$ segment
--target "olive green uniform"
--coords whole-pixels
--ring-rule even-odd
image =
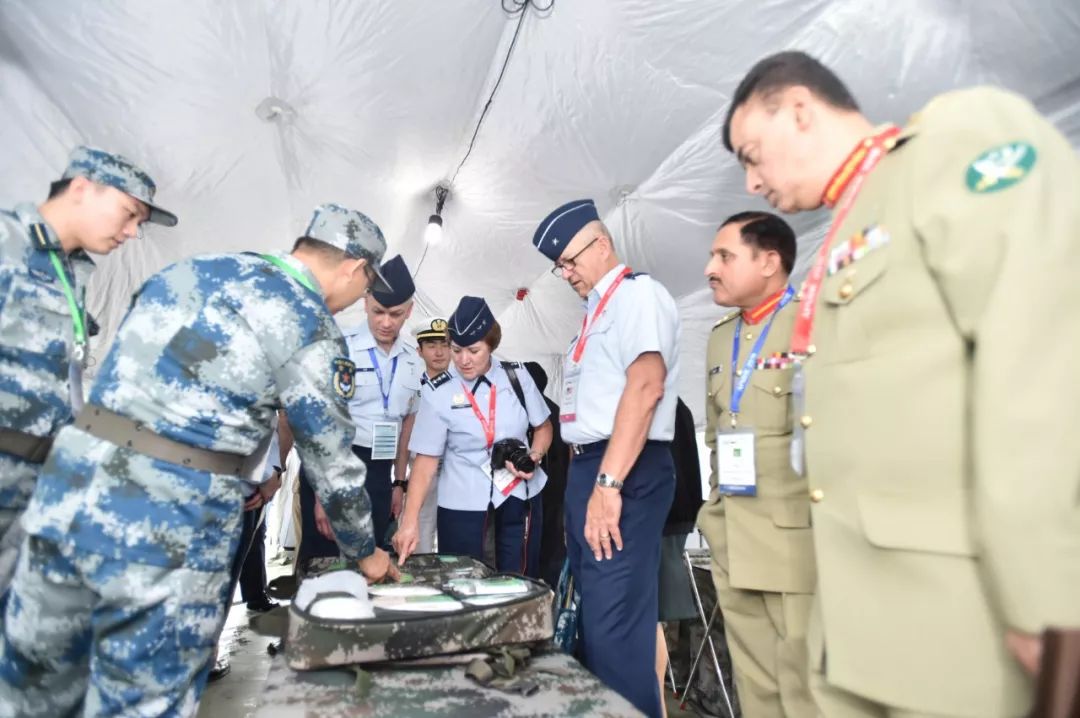
[[[824,716],[900,715],[1011,716],[1024,714],[1031,704],[1031,682],[1004,645],[1007,628],[1036,634],[1049,625],[1080,625],[1080,388],[1076,358],[1080,345],[1080,163],[1068,142],[1023,99],[1002,91],[982,88],[941,95],[924,108],[899,137],[899,142],[870,175],[830,246],[830,269],[821,286],[812,336],[816,351],[806,362],[805,440],[819,585],[808,637],[815,697]],[[872,248],[852,255],[859,232]]]
[[[768,318],[756,325],[743,324],[736,367],[731,366],[737,311],[722,319],[714,328],[709,339],[707,353],[706,444],[711,448],[711,495],[698,514],[698,526],[711,548],[713,576],[723,616],[742,713],[755,718],[815,715],[808,686],[806,643],[805,639],[816,575],[815,571],[806,480],[791,470],[790,451],[793,421],[791,387],[792,369],[789,355],[775,362],[780,368],[756,368],[742,397],[737,426],[753,428],[757,492],[754,496],[721,495],[717,483],[716,428],[730,429],[733,369],[741,370]],[[797,303],[792,301],[778,311],[762,347],[761,358],[788,352]]]

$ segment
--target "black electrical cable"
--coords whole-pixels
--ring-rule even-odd
[[[519,19],[506,54],[495,83],[478,120],[466,152],[450,179],[445,185],[439,185],[435,190],[437,201],[437,214],[441,214],[442,207],[448,193],[460,171],[471,154],[473,150],[481,127],[493,102],[494,97],[503,79],[527,14],[526,9],[531,5],[539,12],[547,12],[551,10],[556,0],[549,0],[546,6],[539,5],[533,0],[501,0],[502,9],[509,15],[519,14]],[[414,281],[418,274],[431,244],[425,242],[424,250],[413,274]]]
[[[512,10],[507,8],[507,0],[502,0],[503,9],[509,14],[520,13],[517,24],[501,68],[495,83],[478,120],[466,152],[450,179],[448,186],[452,187],[459,172],[473,151],[480,129],[493,102],[494,97],[502,81],[506,71],[527,13],[527,6],[533,4],[532,0],[508,0],[518,9]],[[553,5],[554,0],[550,1],[548,9]]]

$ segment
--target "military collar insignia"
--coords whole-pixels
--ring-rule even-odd
[[[775,293],[753,309],[742,312],[743,320],[749,324],[753,325],[760,322],[772,313],[780,302],[787,290],[787,286]]]
[[[822,195],[822,203],[827,207],[832,209],[858,174],[865,160],[875,146],[882,148],[887,152],[892,150],[901,131],[894,125],[886,124],[875,128],[875,133],[859,142],[829,180]]]
[[[62,247],[58,240],[45,223],[33,223],[28,226],[29,233],[33,241],[35,248],[46,251],[53,250],[62,251]]]
[[[968,189],[975,193],[989,193],[1005,189],[1016,184],[1026,177],[1037,161],[1037,150],[1029,143],[1022,141],[1016,141],[1003,144],[985,151],[975,158],[968,167],[965,174],[965,183]]]
[[[435,377],[428,380],[428,381],[433,388],[437,388],[450,381],[451,377],[449,373],[444,371]]]

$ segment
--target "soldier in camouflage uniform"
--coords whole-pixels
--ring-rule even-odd
[[[289,254],[210,255],[182,261],[155,275],[140,289],[91,390],[86,408],[58,436],[24,518],[26,534],[6,605],[5,633],[0,644],[0,715],[60,716],[81,707],[87,714],[192,715],[205,685],[208,663],[223,623],[231,557],[236,548],[244,497],[258,479],[250,459],[269,438],[272,414],[286,408],[295,445],[336,532],[341,551],[373,581],[395,573],[385,553],[375,549],[363,465],[349,450],[355,430],[346,405],[354,390],[352,362],[332,314],[358,300],[379,277],[377,266],[387,246],[379,228],[362,213],[324,204]]]
[[[27,202],[0,213],[0,538],[0,593],[8,584],[21,538],[17,520],[28,503],[39,470],[57,431],[70,421],[82,400],[81,375],[87,355],[88,336],[95,333],[93,320],[86,315],[84,298],[87,281],[95,266],[86,253],[107,254],[137,235],[144,221],[173,226],[177,217],[153,205],[156,186],[148,175],[124,157],[81,145],[74,150],[62,178],[52,184],[48,199],[39,207]]]

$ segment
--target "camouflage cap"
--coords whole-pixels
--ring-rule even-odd
[[[175,226],[178,221],[176,215],[155,205],[153,201],[156,190],[156,185],[149,175],[128,159],[118,154],[87,146],[78,146],[70,153],[68,165],[60,179],[71,179],[79,175],[99,184],[110,186],[128,194],[149,207],[149,216],[147,221],[166,226]]]
[[[382,232],[376,223],[364,214],[332,203],[317,206],[303,236],[323,242],[344,251],[348,257],[359,259],[365,259],[376,277],[376,281],[369,287],[370,291],[388,292],[394,289],[381,273],[380,265],[387,248],[387,244]]]

